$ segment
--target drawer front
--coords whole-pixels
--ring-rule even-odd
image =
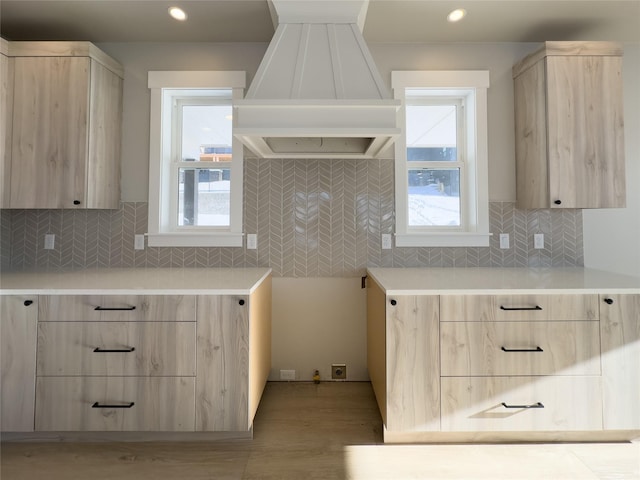
[[[443,295],[440,299],[440,321],[546,321],[550,320],[565,321],[573,320],[578,321],[589,321],[598,320],[599,314],[598,295]]]
[[[450,377],[442,378],[442,431],[566,431],[603,430],[602,417],[601,384],[600,377],[588,377],[544,376],[540,377]]]
[[[600,375],[600,346],[599,323],[595,322],[565,321],[567,322],[444,322],[440,323],[441,339],[441,376],[516,375]]]
[[[195,362],[196,324],[192,322],[44,322],[38,324],[37,376],[87,375],[106,376],[195,376]]]
[[[193,431],[195,419],[195,377],[38,377],[36,385],[36,403],[35,426],[36,431]]]
[[[195,302],[195,296],[166,296],[162,295],[154,296],[124,295],[53,295],[51,296],[42,296],[39,305],[39,321],[164,321],[195,322],[196,307]]]

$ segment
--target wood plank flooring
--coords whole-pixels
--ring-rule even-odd
[[[221,480],[278,479],[289,480],[336,479],[372,480],[435,479],[487,479],[640,480],[640,443],[602,444],[429,445],[383,445],[380,417],[370,384],[365,382],[323,383],[268,383],[254,423],[254,439],[250,441],[146,443],[2,443],[0,453],[0,479],[5,480],[49,480],[210,479]]]

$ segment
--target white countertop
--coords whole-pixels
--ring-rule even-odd
[[[146,295],[249,295],[271,272],[270,268],[120,268],[118,269],[94,269],[66,271],[29,271],[1,272],[0,277],[0,295],[35,294],[127,294],[138,293]]]
[[[640,293],[640,277],[632,277],[599,270],[580,268],[371,268],[367,271],[369,276],[377,282],[388,295],[443,294],[498,294],[565,293]]]

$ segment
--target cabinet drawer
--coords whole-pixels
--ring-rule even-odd
[[[566,321],[564,322],[444,322],[440,323],[441,347],[441,376],[512,375],[600,375],[600,345],[599,322]]]
[[[440,321],[519,321],[570,320],[583,321],[598,320],[599,314],[598,295],[450,295],[442,295],[440,301]]]
[[[543,377],[450,377],[442,378],[442,431],[559,431],[602,430],[602,416],[601,383],[600,377],[588,377],[541,376]]]
[[[42,296],[39,305],[39,321],[164,321],[195,322],[195,296],[176,296],[102,295],[53,295],[51,296]]]
[[[195,360],[196,324],[192,322],[45,322],[38,325],[37,375],[44,376],[52,375],[145,376],[195,376]]]
[[[37,431],[193,431],[195,419],[195,377],[38,377],[36,384],[36,404],[35,427]]]

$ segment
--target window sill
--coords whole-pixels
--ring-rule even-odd
[[[230,232],[218,233],[209,232],[207,233],[159,233],[147,234],[148,244],[149,247],[243,247],[243,233],[228,233]]]
[[[445,232],[434,232],[422,234],[395,234],[395,247],[488,247],[491,233],[477,233],[461,232],[457,233]]]

